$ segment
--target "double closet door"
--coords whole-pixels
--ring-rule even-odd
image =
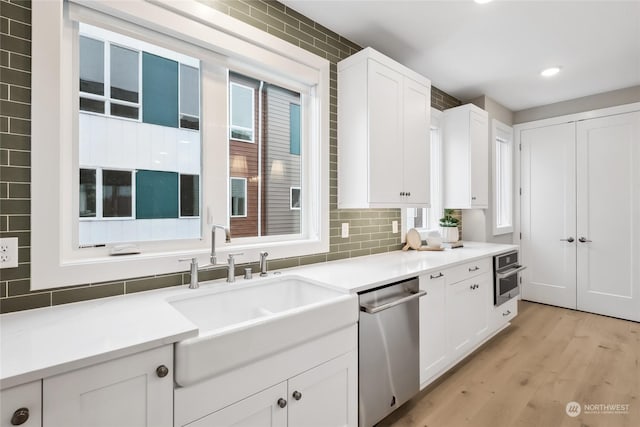
[[[632,320],[640,321],[640,111],[604,117],[521,130],[521,251],[523,262],[528,268],[522,273],[522,295],[523,299]]]

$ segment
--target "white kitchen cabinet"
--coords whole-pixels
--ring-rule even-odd
[[[452,360],[456,361],[463,357],[479,343],[489,332],[489,320],[491,276],[486,273],[456,283],[447,285],[447,318],[449,345]]]
[[[35,381],[33,382],[24,384],[6,389],[0,391],[0,427],[9,427],[19,425],[25,427],[37,427],[42,425],[42,381]]]
[[[56,427],[90,426],[99,427],[125,426],[130,427],[168,427],[173,425],[173,349],[171,345],[166,346],[69,372],[43,380],[43,422],[45,426]]]
[[[258,393],[254,394],[200,419],[185,425],[189,427],[208,427],[229,426],[264,427],[307,426],[330,427],[357,426],[357,355],[354,351],[338,357]]]
[[[491,325],[492,330],[498,330],[502,328],[513,319],[517,315],[518,311],[518,298],[513,298],[498,306],[493,308],[491,312]]]
[[[449,364],[447,341],[447,329],[446,324],[447,310],[446,305],[445,270],[424,275],[419,277],[420,289],[428,293],[420,299],[420,384],[425,383],[443,370]]]
[[[467,104],[443,111],[443,118],[444,208],[471,209],[483,209],[488,208],[489,165],[488,124],[488,113],[473,104]]]
[[[430,202],[429,172],[430,168],[430,84],[429,80],[374,50],[368,48],[338,63],[338,207],[344,208],[428,207]]]
[[[618,114],[602,111],[573,117],[571,122],[558,118],[559,123],[542,122],[520,125],[517,136],[522,147],[521,158],[521,242],[523,263],[529,267],[522,274],[522,295],[524,299],[636,321],[640,321],[640,237],[640,170],[637,166],[640,162],[640,111]]]

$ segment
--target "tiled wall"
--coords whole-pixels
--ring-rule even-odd
[[[181,273],[154,277],[136,278],[110,283],[98,283],[70,287],[47,292],[29,292],[30,262],[30,104],[31,2],[27,0],[0,0],[1,73],[0,156],[0,236],[5,237],[19,237],[19,268],[0,270],[0,312],[2,313],[73,302],[189,283],[189,273]],[[337,85],[336,63],[362,49],[357,45],[278,2],[259,0],[200,0],[212,7],[325,58],[331,61],[330,150],[330,253],[270,261],[269,270],[397,250],[400,246],[400,234],[391,233],[391,221],[400,219],[400,209],[337,210]],[[442,109],[460,105],[460,101],[433,87],[432,92],[432,106]],[[201,274],[202,280],[224,277],[225,271],[220,269]],[[350,237],[346,239],[339,237],[342,222],[350,222]]]

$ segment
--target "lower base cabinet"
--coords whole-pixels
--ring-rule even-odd
[[[189,427],[216,427],[220,426],[253,427],[317,426],[322,427],[357,426],[357,413],[352,408],[357,404],[357,352],[350,352],[320,365],[278,384],[250,396],[200,419],[185,425]]]
[[[115,427],[173,427],[173,347],[168,345],[162,347],[51,377],[43,379],[43,425],[50,427]]]
[[[42,426],[42,405],[41,401],[42,391],[42,382],[40,380],[6,389],[0,391],[0,427],[7,427],[19,425],[23,427],[38,427]]]

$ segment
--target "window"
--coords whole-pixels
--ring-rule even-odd
[[[127,218],[132,217],[132,175],[131,171],[108,170],[102,170],[102,196],[103,212],[102,216],[105,218],[114,217],[122,217]]]
[[[231,198],[230,205],[231,209],[230,213],[231,217],[247,217],[247,180],[244,178],[231,178],[230,190]]]
[[[439,226],[439,220],[442,216],[443,211],[442,190],[442,149],[440,120],[442,112],[431,108],[431,115],[430,148],[430,184],[431,204],[431,208],[408,208],[403,211],[403,221],[405,232],[410,228],[437,229]]]
[[[300,105],[291,103],[290,106],[290,117],[289,121],[290,125],[290,154],[300,155],[300,140],[301,136],[300,121]]]
[[[199,200],[200,196],[199,189],[199,175],[194,175],[180,174],[180,217],[195,217],[199,216]]]
[[[290,209],[293,210],[300,210],[301,202],[300,192],[300,188],[298,187],[291,187],[290,190]]]
[[[219,246],[220,257],[229,252],[245,252],[240,261],[252,261],[267,247],[273,259],[327,252],[329,244],[329,197],[326,183],[329,179],[329,61],[266,33],[256,34],[256,29],[208,7],[196,1],[168,2],[80,2],[72,0],[65,2],[33,2],[32,23],[40,30],[33,35],[32,94],[32,148],[33,152],[32,205],[31,286],[33,290],[62,286],[184,271],[178,260],[188,255],[203,257],[210,250],[211,224],[231,224],[243,217],[231,217],[231,177],[245,179],[246,216],[260,205],[263,215],[256,217],[260,228],[245,237],[233,236],[231,243]],[[259,112],[267,114],[267,99],[284,95],[282,114],[287,119],[277,124],[284,145],[271,144],[266,129],[275,124],[263,118],[259,127]],[[268,203],[278,199],[268,194],[279,195],[278,208],[299,217],[285,231],[262,219],[273,207]],[[291,154],[290,103],[300,105],[300,155]],[[230,158],[229,149],[233,128],[239,143],[261,150],[258,157]],[[110,246],[120,242],[136,243],[143,257],[109,257]],[[154,186],[172,176],[171,195],[158,206],[147,206],[150,193],[162,197]],[[230,76],[235,72],[247,76],[263,86],[236,91],[230,87]],[[304,209],[290,210],[290,187],[300,187],[305,196]],[[242,168],[246,162],[248,171],[257,161],[258,173],[250,176],[230,174],[235,165]],[[111,77],[112,58],[124,65]],[[274,180],[293,172],[301,181]],[[299,158],[299,169],[292,168],[288,156]],[[133,70],[133,57],[138,56],[137,74],[125,70]],[[153,189],[142,195],[145,180]],[[138,108],[138,119],[132,119],[132,109]],[[230,108],[234,98],[239,108]],[[147,24],[139,25],[142,15]],[[170,205],[171,215],[163,211]]]
[[[246,86],[235,83],[231,83],[230,88],[230,138],[248,142],[254,142],[254,89]]]
[[[492,122],[492,133],[494,140],[494,206],[495,210],[494,217],[494,225],[493,234],[496,235],[509,233],[513,232],[513,129],[510,127],[494,119]]]
[[[178,174],[174,172],[147,170],[138,170],[136,173],[136,219],[157,219],[178,218]]]

